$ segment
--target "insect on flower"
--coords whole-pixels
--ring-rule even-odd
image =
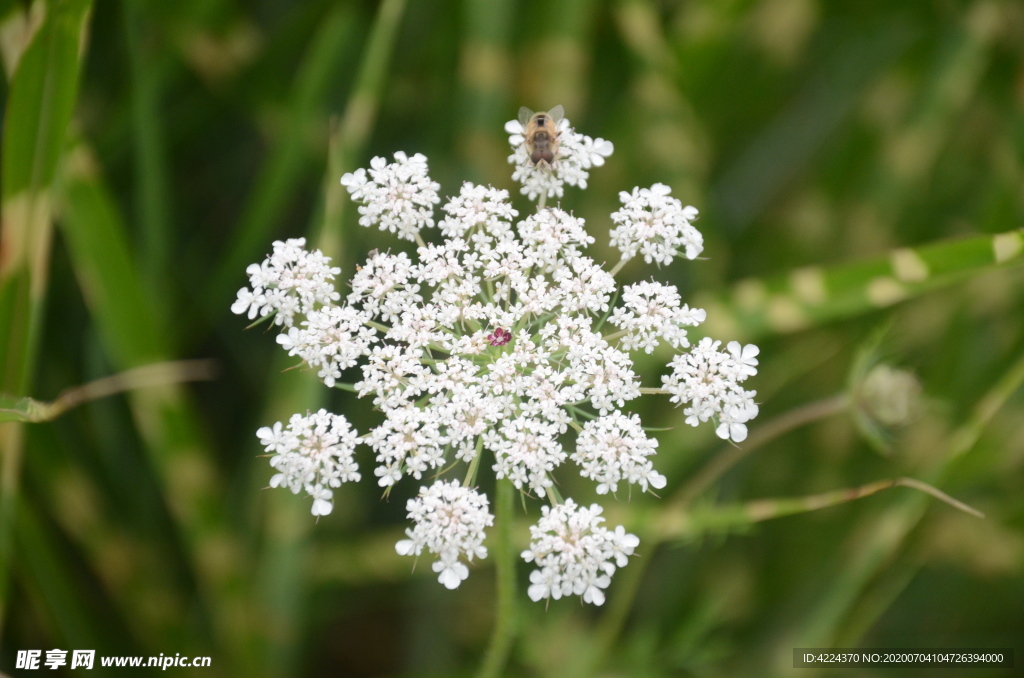
[[[539,112],[535,113],[525,106],[519,109],[519,121],[525,130],[524,137],[528,152],[530,162],[534,165],[546,168],[551,166],[557,157],[561,132],[560,125],[564,117],[564,108],[560,104],[545,112]]]

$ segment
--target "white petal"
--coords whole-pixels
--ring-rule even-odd
[[[584,594],[584,601],[599,606],[603,605],[605,598],[603,591],[595,586],[588,587]]]
[[[333,504],[331,501],[322,499],[315,499],[311,511],[312,515],[317,516],[325,516],[330,514],[333,509]]]
[[[716,434],[719,438],[724,439],[729,439],[730,435],[729,429],[729,425],[725,423],[721,423],[716,429]]]
[[[541,584],[533,584],[528,589],[528,596],[535,602],[540,601],[540,600],[549,596],[549,590],[547,585]]]
[[[442,570],[439,576],[438,581],[444,585],[447,589],[452,590],[456,589],[460,585],[462,580],[460,578],[451,568],[447,568]]]

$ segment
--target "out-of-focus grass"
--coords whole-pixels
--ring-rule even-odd
[[[38,0],[0,3],[0,46],[4,59],[0,358],[3,402],[48,401],[69,387],[156,361],[214,357],[224,370],[216,383],[141,390],[84,405],[47,424],[0,423],[0,671],[11,672],[15,649],[70,647],[110,654],[211,654],[217,675],[465,675],[483,655],[496,601],[493,570],[486,561],[457,592],[439,591],[421,562],[414,575],[392,550],[413,485],[383,502],[370,482],[339,492],[335,514],[314,524],[303,499],[262,489],[270,476],[253,431],[299,410],[325,406],[363,422],[374,417],[366,403],[324,390],[310,374],[294,370],[267,337],[227,310],[248,263],[259,260],[275,238],[305,236],[333,254],[349,276],[366,249],[398,246],[385,235],[357,228],[339,175],[397,150],[426,153],[446,195],[470,178],[511,189],[503,124],[522,104],[540,110],[561,102],[580,131],[614,141],[617,153],[592,175],[589,191],[568,190],[562,204],[588,220],[596,259],[613,259],[606,233],[618,191],[662,180],[701,211],[707,259],[658,270],[633,262],[620,274],[625,283],[655,276],[707,307],[715,338],[756,338],[761,346],[761,422],[842,391],[862,342],[887,323],[886,357],[918,372],[929,400],[921,417],[894,437],[888,458],[875,453],[843,412],[790,431],[737,462],[677,520],[694,527],[684,545],[651,547],[615,578],[605,610],[560,601],[546,609],[523,601],[508,675],[785,675],[793,644],[953,647],[1011,645],[1024,636],[1024,457],[1021,394],[1008,385],[1024,343],[1024,234],[1024,8],[1008,0],[951,4],[796,0],[660,3],[648,0],[293,2],[260,3]],[[987,513],[983,524],[951,518],[952,508],[902,489],[741,529],[731,520],[758,498],[814,496],[905,475],[927,481]],[[661,440],[658,466],[669,478],[669,498],[721,452],[712,434],[688,428],[663,399],[647,398],[636,407]],[[609,510],[641,535],[673,501],[633,495]],[[646,383],[657,383],[652,361],[638,361]],[[588,498],[586,484],[564,477],[574,496]]]
[[[11,7],[2,12],[8,32],[4,56],[9,85],[6,94],[0,186],[0,206],[3,230],[0,234],[0,387],[7,395],[30,396],[38,355],[47,283],[54,202],[54,180],[65,132],[73,112],[80,74],[84,23],[91,5],[87,0],[70,0],[48,7],[48,16],[39,24],[38,17]],[[19,490],[25,431],[20,423],[8,423],[0,428],[0,594],[0,601],[7,601],[9,569],[15,554],[12,546],[19,504]],[[7,610],[0,608],[0,629]]]

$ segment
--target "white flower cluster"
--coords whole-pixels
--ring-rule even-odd
[[[586,189],[590,168],[602,166],[615,149],[612,143],[600,138],[595,139],[575,132],[566,118],[557,122],[557,154],[550,166],[532,164],[525,135],[527,130],[519,120],[513,120],[505,123],[505,131],[510,134],[509,142],[514,151],[507,160],[515,166],[512,179],[522,184],[521,193],[534,201],[540,196],[546,198],[561,198],[564,194],[564,183]]]
[[[571,458],[581,467],[581,475],[597,482],[596,493],[601,494],[617,491],[617,485],[622,480],[639,485],[644,492],[649,485],[657,489],[665,487],[667,481],[663,475],[654,470],[650,457],[656,454],[658,441],[647,437],[642,427],[640,419],[635,413],[628,417],[617,411],[616,413],[586,422],[577,439],[576,449]]]
[[[292,328],[296,314],[304,315],[320,305],[328,304],[339,299],[339,295],[334,289],[333,280],[340,272],[339,268],[329,266],[330,259],[318,251],[306,251],[304,238],[273,242],[273,253],[267,257],[262,264],[252,264],[246,269],[252,289],[245,287],[239,290],[231,309],[236,314],[247,314],[250,319],[274,314],[274,323]]]
[[[358,358],[365,354],[377,333],[365,324],[372,318],[372,314],[349,307],[331,306],[309,312],[306,320],[301,322],[300,327],[291,327],[286,334],[279,335],[276,340],[290,355],[299,357],[311,367],[319,368],[318,376],[331,388],[340,377],[343,370],[356,365]]]
[[[403,152],[398,152],[394,154],[395,162],[389,164],[384,157],[373,157],[369,171],[362,169],[343,175],[341,182],[352,196],[353,200],[361,203],[359,223],[367,228],[376,225],[383,231],[389,231],[406,240],[415,240],[420,230],[434,225],[433,214],[434,205],[440,201],[437,192],[441,186],[428,177],[427,157],[419,153],[409,157]]]
[[[451,482],[438,481],[429,487],[422,487],[419,496],[407,502],[408,518],[414,522],[414,528],[405,530],[409,539],[399,541],[395,548],[400,555],[420,555],[424,548],[440,558],[432,564],[432,569],[439,574],[438,580],[448,589],[455,589],[468,577],[469,569],[458,559],[463,556],[472,563],[474,557],[486,559],[487,549],[483,545],[486,527],[493,525],[493,515],[488,512],[489,503],[486,496],[470,488],[462,487],[457,479]]]
[[[602,605],[605,599],[604,589],[608,587],[615,570],[628,564],[628,558],[639,544],[639,539],[619,526],[613,531],[601,526],[603,508],[595,503],[588,508],[577,506],[573,500],[567,498],[563,504],[553,507],[544,506],[538,524],[530,527],[531,537],[530,548],[521,554],[526,562],[535,562],[538,569],[531,572],[528,594],[532,600],[555,599],[570,595],[580,595],[586,603]]]
[[[663,339],[676,349],[689,347],[689,343],[685,327],[698,325],[706,320],[706,311],[681,304],[681,299],[676,287],[655,282],[642,282],[623,288],[623,306],[615,309],[609,321],[623,330],[623,337],[620,343],[626,349],[642,349],[647,353],[652,353],[657,346],[659,339]]]
[[[737,342],[729,342],[726,352],[718,351],[721,342],[704,338],[690,352],[678,355],[669,363],[673,373],[662,377],[665,390],[672,394],[671,402],[691,404],[684,411],[687,424],[694,426],[714,418],[719,422],[716,432],[720,438],[741,442],[747,438],[747,423],[758,414],[758,406],[754,400],[757,392],[744,390],[740,384],[756,373],[758,347],[752,345],[742,346]]]
[[[634,188],[631,193],[620,192],[619,197],[624,207],[610,216],[617,226],[611,232],[611,244],[620,250],[624,259],[629,259],[639,254],[643,255],[645,262],[667,265],[684,249],[687,259],[695,259],[703,251],[703,236],[690,224],[698,215],[697,209],[691,206],[684,207],[678,199],[671,197],[669,187],[659,183],[649,188]]]
[[[466,562],[485,557],[484,530],[492,522],[486,497],[475,490],[479,469],[490,469],[498,481],[553,503],[534,530],[534,544],[524,556],[538,563],[529,595],[535,599],[575,594],[600,605],[611,574],[637,546],[636,537],[601,527],[600,507],[580,508],[554,491],[555,475],[569,462],[603,494],[619,492],[621,484],[644,491],[665,488],[668,480],[654,468],[658,442],[646,434],[638,415],[623,410],[643,392],[630,353],[651,352],[662,342],[677,352],[663,389],[645,389],[684,405],[688,424],[712,420],[721,436],[741,441],[758,406],[739,384],[755,372],[757,348],[732,343],[724,354],[707,338],[692,348],[687,332],[705,320],[705,311],[684,305],[676,287],[652,281],[625,286],[619,300],[614,273],[585,254],[594,241],[583,220],[556,207],[540,207],[521,219],[505,190],[465,183],[440,209],[440,243],[423,242],[420,229],[434,225],[438,185],[429,179],[425,157],[396,153],[394,164],[375,157],[371,168],[344,175],[342,182],[360,204],[361,222],[418,242],[415,254],[374,251],[356,271],[344,300],[329,283],[338,272],[321,253],[304,251],[302,241],[279,242],[264,265],[249,268],[253,291],[242,290],[233,310],[253,316],[272,314],[285,329],[276,340],[330,386],[343,386],[371,400],[384,419],[359,439],[343,418],[322,412],[258,431],[277,471],[271,485],[307,490],[314,498],[313,514],[331,511],[331,488],[359,476],[351,454],[358,441],[373,449],[377,483],[388,492],[405,476],[438,478],[407,505],[413,526],[396,548],[403,554],[433,553],[440,582],[452,589],[468,576]],[[691,259],[701,251],[701,236],[689,222],[697,213],[669,196],[666,186],[625,192],[612,237],[626,260],[637,255],[666,264],[683,248]],[[527,158],[522,126],[509,124],[518,176],[529,196],[560,196],[564,182],[585,187],[588,168],[604,163],[612,144],[574,133],[563,119],[554,161],[533,166]],[[458,465],[466,474],[462,485],[440,478]]]
[[[359,436],[345,418],[322,409],[313,414],[291,416],[287,428],[279,422],[272,427],[262,427],[256,433],[268,453],[273,453],[269,464],[279,472],[270,479],[270,487],[287,487],[295,494],[304,489],[313,499],[312,514],[316,516],[331,514],[333,490],[345,482],[358,482],[361,476],[353,456]]]

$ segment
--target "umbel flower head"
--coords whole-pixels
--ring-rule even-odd
[[[361,476],[353,456],[357,441],[357,433],[343,416],[333,414],[322,409],[312,414],[292,416],[286,428],[279,422],[272,427],[259,428],[257,435],[268,453],[272,453],[270,465],[279,472],[270,479],[271,487],[288,487],[294,494],[304,489],[313,499],[312,514],[316,516],[331,514],[333,490],[345,482],[358,482]]]
[[[530,528],[531,536],[530,548],[522,553],[524,561],[536,563],[538,569],[531,572],[528,594],[532,600],[555,599],[570,595],[581,595],[584,602],[602,605],[605,598],[604,591],[608,586],[617,567],[624,567],[640,540],[635,535],[627,534],[621,525],[613,531],[603,527],[602,507],[594,503],[588,508],[577,506],[572,499],[567,499],[562,505],[542,507],[542,516],[537,525]]]
[[[450,590],[456,588],[469,576],[468,568],[458,558],[463,555],[471,563],[474,557],[487,558],[487,549],[483,545],[486,527],[493,525],[493,515],[489,514],[487,497],[471,488],[461,487],[458,479],[450,482],[439,481],[428,487],[422,487],[419,496],[407,502],[408,518],[413,521],[414,527],[405,531],[409,538],[396,543],[396,551],[401,555],[418,555],[425,549],[439,557],[432,566],[434,571],[439,573],[438,581]]]
[[[524,558],[536,565],[528,595],[536,601],[580,594],[585,602],[601,605],[615,570],[626,565],[640,541],[621,526],[606,528],[600,505],[581,506],[555,492],[556,475],[574,472],[594,483],[598,495],[665,489],[670,482],[658,469],[658,440],[648,434],[630,404],[644,393],[672,399],[691,426],[710,421],[719,436],[739,442],[746,437],[746,424],[757,414],[756,393],[740,386],[756,372],[757,347],[689,337],[706,320],[706,311],[686,305],[675,287],[651,280],[619,288],[614,275],[634,257],[665,267],[679,256],[696,259],[703,247],[693,207],[684,207],[663,184],[623,192],[609,240],[622,256],[610,269],[586,254],[596,239],[582,219],[555,206],[545,206],[547,198],[562,196],[565,184],[585,188],[589,172],[612,154],[612,144],[576,133],[563,118],[545,162],[531,163],[523,123],[508,123],[514,172],[522,193],[540,203],[520,214],[506,190],[466,183],[435,212],[440,187],[430,179],[426,157],[396,153],[393,162],[374,157],[370,169],[346,174],[341,180],[358,205],[363,227],[376,227],[416,243],[415,253],[374,251],[355,272],[344,295],[332,284],[339,272],[321,252],[306,250],[301,239],[276,243],[265,263],[247,268],[251,280],[231,309],[236,313],[271,318],[281,329],[277,342],[332,387],[342,387],[372,401],[381,418],[360,437],[342,416],[320,411],[257,432],[277,471],[270,483],[312,495],[314,515],[330,514],[334,488],[359,478],[354,456],[357,445],[366,445],[374,458],[374,478],[387,494],[410,475],[421,489],[406,505],[411,526],[395,549],[402,555],[432,554],[440,583],[456,589],[469,575],[468,565],[487,556],[486,531],[494,521],[487,496],[475,488],[484,476],[546,502]],[[667,364],[661,387],[643,387],[632,362],[635,352],[653,353],[659,346],[677,355]]]

